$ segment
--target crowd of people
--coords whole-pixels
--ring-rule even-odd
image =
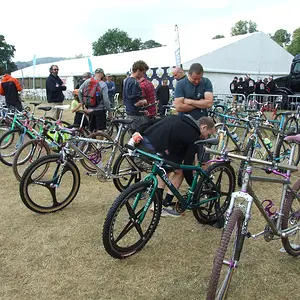
[[[261,77],[258,77],[256,81],[251,78],[249,74],[248,74],[243,77],[239,77],[239,78],[235,76],[229,86],[230,91],[232,94],[236,94],[245,95],[246,100],[250,94],[257,94],[261,95],[266,94],[273,94],[276,92],[277,86],[273,79],[273,76],[271,75],[267,78],[262,79]]]

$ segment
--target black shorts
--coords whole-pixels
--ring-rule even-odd
[[[89,129],[91,132],[99,130],[105,130],[106,128],[106,111],[104,110],[97,110],[99,111],[94,111],[90,113],[89,114]]]

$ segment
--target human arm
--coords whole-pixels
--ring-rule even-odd
[[[212,107],[213,103],[213,92],[212,85],[209,79],[203,77],[202,87],[193,91],[195,95],[189,96],[195,99],[191,99],[186,96],[190,94],[185,93],[187,88],[185,85],[185,81],[182,80],[177,83],[175,90],[175,96],[174,94],[175,99],[174,103],[175,107],[178,112],[189,112],[195,109],[203,109]],[[202,94],[202,98],[200,98],[201,96]]]
[[[0,84],[0,95],[5,96],[5,92],[3,88],[1,82]]]
[[[101,90],[102,96],[104,103],[105,109],[109,112],[111,112],[110,101],[108,95],[108,89],[106,84],[102,86],[101,85]]]
[[[18,80],[14,78],[14,81],[17,91],[20,91],[18,92],[22,91],[22,86],[21,86],[19,81]]]

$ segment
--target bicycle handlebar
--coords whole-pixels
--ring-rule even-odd
[[[232,153],[227,152],[223,153],[219,151],[209,148],[205,147],[205,151],[208,153],[216,155],[224,156],[225,155],[226,157],[235,158],[241,160],[248,161],[250,162],[268,166],[279,168],[292,171],[298,171],[298,170],[297,166],[288,165],[279,163],[266,161],[254,158],[250,158],[246,156],[243,156]]]

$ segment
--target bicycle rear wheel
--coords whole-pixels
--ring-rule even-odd
[[[296,197],[290,192],[286,195],[283,208],[283,213],[281,226],[281,230],[285,230],[296,225],[300,226],[300,200]],[[297,231],[285,238],[282,238],[282,243],[284,248],[289,255],[296,256],[300,256],[300,233],[298,229]],[[298,180],[292,188],[297,194],[299,194],[300,186],[300,180]]]
[[[48,155],[50,155],[51,151],[49,146],[48,145],[44,140],[40,139],[35,139],[37,140],[31,140],[23,144],[18,150],[14,156],[13,162],[12,166],[13,172],[17,180],[20,181],[22,176],[24,172],[33,162],[42,157]]]
[[[78,169],[74,162],[69,160],[62,162],[60,155],[55,154],[43,157],[33,163],[24,173],[21,179],[20,186],[20,193],[21,199],[27,208],[37,213],[50,213],[55,212],[64,208],[70,204],[73,201],[77,194],[80,186],[80,174]]]
[[[235,184],[236,180],[235,171],[229,163],[222,162],[211,165],[207,171],[208,177],[201,177],[196,187],[192,201],[192,209],[194,216],[197,220],[199,222],[203,224],[213,224],[219,221],[220,214],[224,214],[228,207],[230,202],[231,194],[235,189]],[[216,185],[222,195],[216,199],[210,201],[203,204],[199,205],[199,202],[204,201],[211,198],[216,198],[218,195],[218,193],[208,178],[212,179],[212,182]],[[217,200],[218,202],[220,211],[217,211],[216,206]]]
[[[93,139],[97,140],[102,141],[101,143],[93,142],[83,142],[80,147],[81,150],[92,160],[97,164],[97,163],[101,163],[104,169],[111,155],[114,141],[113,140],[110,136],[102,132],[95,132],[87,137]],[[94,163],[88,161],[84,159],[81,159],[80,161],[82,165],[88,172],[95,173],[97,172],[97,170],[94,164]]]
[[[133,255],[144,247],[154,233],[159,222],[162,208],[162,203],[156,190],[154,192],[153,197],[149,199],[153,187],[151,183],[142,181],[132,185],[121,193],[110,208],[105,220],[103,228],[103,233],[102,237],[104,246],[108,254],[115,258],[122,259]],[[153,203],[153,212],[148,208],[145,212],[145,204],[150,201]]]
[[[4,164],[8,166],[12,166],[13,162],[14,156],[18,150],[23,144],[23,143],[28,141],[32,138],[26,133],[24,134],[23,130],[19,129],[16,129],[8,131],[1,136],[0,141],[0,161]]]
[[[243,220],[243,212],[239,209],[235,209],[232,213],[228,222],[222,234],[220,245],[219,249],[218,249],[214,259],[213,267],[208,286],[207,295],[206,300],[225,299],[234,271],[238,266],[238,264],[244,241],[244,237],[241,233],[242,226]]]

